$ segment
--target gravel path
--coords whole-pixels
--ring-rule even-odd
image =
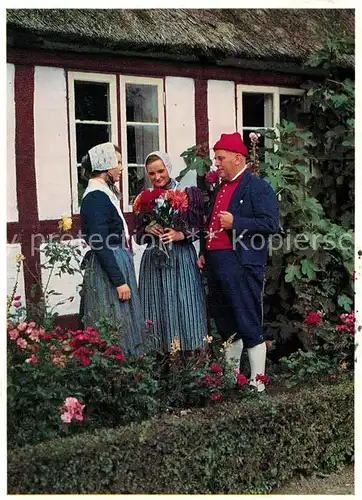
[[[293,495],[354,495],[354,465],[352,464],[346,466],[339,471],[324,477],[318,476],[302,477],[291,480],[288,484],[276,489],[271,492],[272,495],[278,494]]]

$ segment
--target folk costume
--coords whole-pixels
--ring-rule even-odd
[[[138,291],[132,255],[129,244],[129,233],[126,221],[120,207],[120,203],[118,197],[102,179],[91,178],[83,196],[80,213],[82,233],[91,249],[86,255],[83,264],[85,270],[81,296],[81,315],[83,319],[84,326],[95,326],[99,320],[105,320],[111,324],[112,328],[119,331],[118,343],[129,353],[143,352],[143,347],[145,327]],[[89,152],[92,171],[106,171],[113,167],[116,161],[115,149],[113,143],[105,143],[94,147]],[[131,299],[123,302],[119,300],[116,288],[127,283],[131,291]]]
[[[207,223],[207,234],[202,251],[205,255],[208,279],[210,315],[214,318],[218,330],[225,341],[230,339],[231,344],[226,351],[226,356],[229,361],[236,359],[235,368],[239,368],[241,354],[244,346],[247,350],[251,369],[250,384],[257,387],[258,391],[264,390],[264,385],[256,381],[256,374],[265,375],[266,348],[262,324],[262,299],[264,279],[264,267],[267,261],[268,243],[268,236],[279,231],[279,211],[276,196],[271,186],[264,180],[252,174],[248,169],[244,168],[230,182],[224,181],[215,190]],[[248,152],[238,132],[233,134],[223,134],[213,149],[230,151],[247,156]],[[233,214],[233,224],[230,230],[221,229],[219,215],[222,210]]]
[[[202,230],[203,222],[203,200],[201,191],[195,187],[185,188],[188,200],[188,210],[180,213],[175,221],[173,228],[184,233],[185,239],[165,245],[167,254],[160,250],[159,238],[152,235],[148,235],[145,230],[149,222],[140,215],[136,216],[136,232],[135,239],[138,244],[147,244],[141,260],[139,282],[140,297],[143,308],[143,312],[149,326],[149,335],[151,344],[155,350],[166,353],[171,351],[179,341],[179,346],[182,351],[192,351],[202,347],[207,328],[205,296],[200,273],[196,266],[197,256],[193,242],[198,236],[198,231]],[[150,154],[146,159],[151,156],[158,156],[164,164],[170,176],[172,167],[168,154],[157,151]],[[163,189],[168,190],[177,189],[178,183],[170,177],[170,181]]]

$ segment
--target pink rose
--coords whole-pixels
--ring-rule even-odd
[[[18,330],[21,331],[25,331],[28,325],[26,322],[21,322],[17,327]]]
[[[19,331],[16,329],[14,329],[9,331],[9,336],[11,340],[17,340],[17,339],[19,336]]]
[[[38,362],[39,361],[38,357],[33,354],[31,357],[26,359],[25,362],[25,363],[30,364],[34,364]]]
[[[13,304],[15,308],[17,308],[21,307],[21,302],[19,301],[15,301]]]
[[[61,416],[61,420],[65,423],[70,423],[72,419],[72,415],[68,412],[64,412]]]
[[[22,349],[26,349],[26,348],[28,344],[26,340],[22,338],[18,338],[16,343],[17,343],[18,346]]]

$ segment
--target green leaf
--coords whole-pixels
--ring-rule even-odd
[[[339,305],[344,308],[345,311],[350,312],[352,311],[352,308],[353,300],[347,296],[343,294],[338,297],[338,305]]]
[[[285,281],[289,283],[296,279],[300,279],[302,277],[301,274],[301,266],[299,265],[288,265],[285,272]]]
[[[308,279],[312,280],[316,278],[316,271],[318,271],[318,266],[313,263],[310,259],[303,259],[301,262],[302,270],[302,274],[307,275]]]

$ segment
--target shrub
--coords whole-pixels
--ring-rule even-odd
[[[352,381],[346,379],[341,382],[268,397],[256,398],[245,403],[225,401],[209,408],[197,409],[185,415],[172,415],[121,428],[96,431],[92,434],[74,436],[8,451],[8,494],[89,494],[146,493],[157,494],[246,494],[267,493],[297,473],[307,474],[317,470],[330,472],[353,456],[354,393]]]

